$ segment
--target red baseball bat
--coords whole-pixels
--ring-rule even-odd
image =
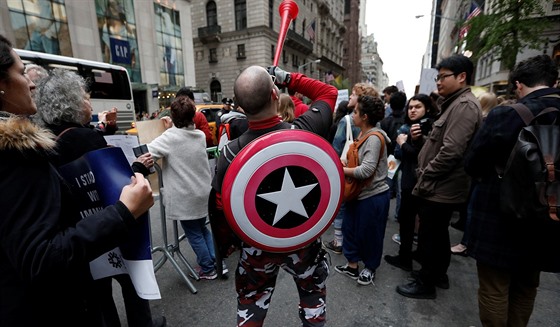
[[[281,17],[281,24],[274,59],[273,65],[277,66],[281,55],[286,36],[290,25],[293,19],[297,17],[299,10],[298,6],[296,2],[292,0],[283,0],[279,7],[279,13]]]

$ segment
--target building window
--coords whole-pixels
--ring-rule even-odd
[[[14,46],[18,48],[59,55],[72,56],[72,49],[67,21],[66,10],[64,1],[32,1],[14,0],[7,2],[11,24],[15,38],[15,42]],[[4,3],[1,8],[4,10]]]
[[[237,47],[237,59],[244,59],[246,58],[245,49],[245,44],[238,44]]]
[[[156,42],[158,49],[159,58],[161,58],[160,65],[160,85],[184,85],[184,73],[182,42],[182,38],[180,22],[180,12],[154,3],[154,10],[156,14],[155,18]]]
[[[271,45],[271,60],[274,60],[275,54],[275,45]]]
[[[289,62],[288,57],[285,50],[282,50],[283,62],[285,64],[287,64]]]
[[[292,55],[292,66],[294,67],[298,67],[299,63],[299,59],[297,55],[293,54]]]
[[[217,50],[216,48],[213,48],[209,49],[209,63],[217,63],[218,61],[217,54]]]
[[[101,46],[101,51],[104,62],[120,65],[125,67],[128,71],[132,82],[140,83],[142,82],[140,66],[141,66],[137,37],[136,24],[134,12],[134,3],[131,1],[109,1],[105,2],[99,1],[95,1],[95,6],[98,22],[104,21],[106,23],[98,28]],[[121,46],[128,50],[124,51],[116,51],[118,48],[122,49]],[[171,17],[170,21],[175,22],[174,17]]]
[[[217,10],[216,3],[213,1],[209,1],[206,6],[206,8],[207,26],[214,26],[218,25],[217,16]]]
[[[295,18],[296,19],[293,19],[291,28],[295,33],[296,29],[297,23],[297,18]]]
[[[273,25],[274,11],[274,0],[269,0],[269,28],[272,29],[273,29],[274,23]]]
[[[236,30],[242,30],[247,28],[247,19],[246,4],[246,0],[235,0],[235,18]]]
[[[303,36],[305,32],[306,24],[306,20],[304,19],[302,23],[302,28],[301,35]]]

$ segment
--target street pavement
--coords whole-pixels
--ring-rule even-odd
[[[344,256],[331,253],[332,264],[327,286],[327,326],[344,327],[362,327],[385,326],[389,327],[412,326],[424,327],[453,326],[481,326],[478,316],[477,297],[478,282],[475,261],[470,257],[452,256],[449,270],[450,290],[437,289],[437,300],[418,300],[403,297],[395,292],[396,286],[408,281],[409,274],[388,264],[383,260],[377,271],[374,285],[362,286],[355,281],[336,272],[334,266],[346,263]],[[234,271],[239,251],[225,260],[230,271],[228,279],[192,281],[198,292],[193,295],[169,260],[155,273],[162,299],[151,301],[152,315],[165,315],[169,327],[188,326],[206,326],[211,327],[236,326],[236,295],[234,285]],[[298,316],[298,299],[296,287],[290,275],[281,269],[264,326],[271,327],[301,326]],[[560,274],[542,273],[540,285],[533,314],[529,323],[529,327],[560,327]],[[398,231],[398,223],[393,219],[394,205],[393,199],[385,236],[383,253],[392,255],[398,253],[398,245],[391,240],[391,236]],[[150,211],[151,217],[153,246],[163,245],[159,201],[154,206]],[[123,326],[127,326],[119,284],[114,282],[114,296],[120,313]],[[196,258],[187,241],[179,242],[181,252],[192,266],[196,266]],[[451,244],[455,244],[461,239],[462,233],[450,227]],[[172,224],[169,220],[167,224],[168,236],[173,237]],[[324,234],[323,239],[332,239],[332,227]],[[161,252],[155,252],[154,261],[161,257]],[[419,265],[414,261],[414,269],[420,269]],[[186,274],[187,269],[179,262]]]

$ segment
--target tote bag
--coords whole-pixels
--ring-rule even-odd
[[[344,147],[340,157],[343,163],[347,165],[347,154],[351,144],[354,142],[352,130],[350,120],[350,115],[348,115],[344,117],[346,121],[346,139]]]

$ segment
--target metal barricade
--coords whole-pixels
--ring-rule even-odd
[[[161,167],[157,164],[154,164],[158,176],[160,192],[159,195],[163,244],[164,245],[152,247],[152,253],[158,252],[162,252],[163,256],[154,263],[154,271],[156,272],[163,266],[165,262],[169,260],[175,269],[185,282],[193,294],[197,294],[197,290],[193,284],[181,268],[174,257],[175,253],[187,268],[192,276],[197,280],[199,280],[198,274],[188,262],[187,260],[180,250],[180,241],[185,238],[185,234],[179,236],[178,224],[176,220],[173,220],[173,236],[172,243],[169,243],[167,232],[167,225],[166,221],[165,208],[163,204],[164,191]]]

